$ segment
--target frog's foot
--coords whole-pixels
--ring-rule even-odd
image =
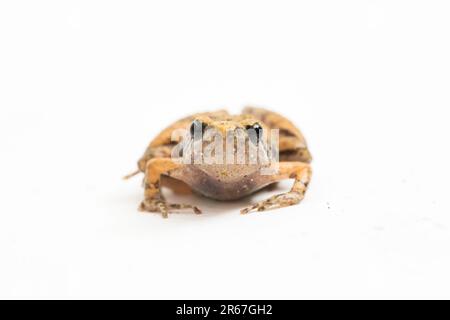
[[[248,207],[241,210],[241,214],[245,214],[249,213],[253,211],[262,211],[271,210],[279,208],[286,207],[298,204],[304,197],[304,194],[302,193],[292,191],[282,194],[276,195],[266,200],[260,202],[254,205]]]
[[[168,204],[165,200],[157,199],[149,199],[143,201],[138,209],[143,212],[157,212],[161,213],[163,218],[168,218],[168,214],[178,211],[186,209],[192,209],[195,214],[201,214],[202,212],[198,207],[187,204]]]
[[[123,177],[124,180],[128,180],[137,175],[142,172],[139,170],[137,170]]]

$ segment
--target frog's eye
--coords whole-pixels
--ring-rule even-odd
[[[247,126],[246,127],[247,130],[249,135],[250,140],[255,144],[257,144],[260,140],[262,137],[263,130],[262,126],[258,123],[255,123],[255,124]]]
[[[199,120],[194,120],[191,125],[190,130],[191,137],[202,137],[207,126],[206,124]]]

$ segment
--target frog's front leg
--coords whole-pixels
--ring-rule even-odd
[[[182,164],[179,164],[168,158],[156,158],[149,160],[146,166],[144,183],[145,185],[145,197],[139,208],[141,211],[152,212],[160,212],[164,218],[168,218],[168,213],[184,209],[192,209],[196,214],[200,214],[201,212],[197,207],[186,204],[170,204],[166,202],[162,194],[160,184],[162,174],[170,175],[170,173],[182,167]]]
[[[303,199],[312,175],[310,164],[299,162],[279,162],[279,172],[273,176],[273,182],[274,182],[286,179],[295,179],[294,185],[289,192],[282,194],[276,195],[268,199],[241,210],[241,214],[246,214],[252,211],[262,211],[280,208],[298,204]]]

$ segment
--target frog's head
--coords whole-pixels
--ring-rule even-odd
[[[216,118],[209,116],[199,116],[191,123],[189,128],[188,149],[190,156],[191,164],[199,169],[208,175],[213,176],[222,181],[233,181],[252,174],[264,167],[268,166],[271,158],[269,154],[269,150],[267,141],[268,129],[263,123],[249,115],[242,116],[230,116],[226,118]]]

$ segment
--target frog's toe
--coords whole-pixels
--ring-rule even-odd
[[[262,211],[271,210],[284,207],[295,205],[299,203],[303,199],[303,195],[299,193],[295,192],[289,192],[283,194],[277,195],[253,205],[243,209],[239,212],[242,214],[247,214],[253,211]]]
[[[257,208],[258,204],[254,205],[253,205],[240,210],[240,213],[243,214],[247,214],[253,211]]]
[[[186,204],[169,204],[169,209],[171,210],[175,210],[177,211],[187,209],[192,209],[195,214],[200,214],[203,212],[197,207],[192,205]]]
[[[140,204],[139,210],[145,212],[154,212],[161,213],[164,218],[168,218],[168,213],[174,213],[178,211],[188,209],[192,209],[195,214],[201,214],[202,212],[198,207],[187,204],[168,204],[166,201],[158,199],[153,199],[149,200],[145,200]]]
[[[144,200],[141,204],[139,208],[140,211],[145,212],[152,212],[161,213],[163,218],[168,218],[168,216],[169,210],[168,205],[164,200],[156,199],[150,199],[148,200]]]

